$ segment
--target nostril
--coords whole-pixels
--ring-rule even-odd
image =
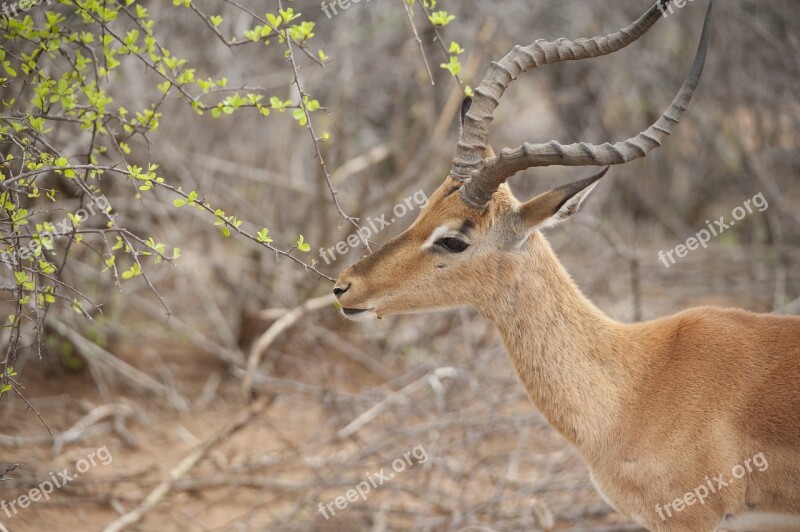
[[[351,284],[349,282],[347,285],[341,286],[335,286],[333,290],[334,295],[337,297],[344,293],[350,288]]]

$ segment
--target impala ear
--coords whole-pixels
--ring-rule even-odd
[[[603,171],[596,175],[546,192],[521,205],[519,211],[524,228],[528,231],[535,229],[541,229],[554,226],[565,220],[577,211],[584,200],[597,184],[598,180],[606,174],[608,166]]]

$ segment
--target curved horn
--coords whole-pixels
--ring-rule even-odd
[[[592,58],[612,53],[627,46],[635,41],[650,29],[661,17],[660,11],[669,0],[660,0],[634,23],[614,34],[590,39],[578,39],[574,42],[563,38],[553,42],[539,40],[527,47],[517,46],[498,62],[492,62],[483,80],[475,90],[475,97],[465,116],[451,175],[455,180],[463,181],[475,176],[481,170],[483,153],[488,141],[488,127],[493,118],[493,113],[506,89],[521,73],[539,66],[564,61]]]
[[[680,119],[691,99],[702,72],[708,43],[712,2],[710,2],[703,29],[703,33],[693,66],[680,91],[666,112],[649,129],[630,139],[613,145],[608,143],[598,146],[585,143],[580,143],[564,146],[555,141],[544,144],[525,144],[515,149],[503,149],[499,156],[480,160],[476,164],[468,162],[475,158],[459,160],[458,152],[452,172],[457,173],[453,178],[466,182],[461,193],[466,204],[474,208],[484,208],[499,185],[518,171],[534,166],[560,165],[571,166],[620,164],[643,156],[660,145],[664,138],[671,133],[671,129]],[[651,17],[659,18],[662,2],[658,2],[635,23],[616,34],[608,36],[606,40],[621,39],[620,35],[632,35],[635,27],[639,32],[635,38],[629,36],[628,45],[656,22]],[[504,85],[502,81],[491,81],[489,75],[480,85],[505,88],[513,77]],[[546,43],[556,48],[571,41],[560,40],[553,43]],[[465,140],[466,134],[462,132],[459,151],[468,144]],[[485,126],[492,120],[491,111],[485,118]],[[478,132],[471,131],[471,139],[479,138]],[[499,97],[493,100],[492,112],[499,102]],[[517,48],[502,61],[507,59],[521,48]],[[578,40],[572,46],[587,42]]]

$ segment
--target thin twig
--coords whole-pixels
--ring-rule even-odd
[[[350,223],[355,227],[357,231],[361,229],[357,219],[347,214],[342,208],[337,197],[338,194],[333,187],[330,174],[320,148],[319,141],[312,124],[310,113],[305,102],[308,95],[302,87],[299,75],[299,68],[295,59],[293,51],[292,42],[287,29],[283,29],[283,33],[287,51],[287,55],[293,71],[293,83],[297,88],[300,100],[299,105],[303,111],[306,122],[306,127],[310,134],[319,163],[323,173],[326,184],[332,199],[337,210],[342,219]],[[278,0],[279,9],[283,9],[282,0]],[[369,243],[365,241],[365,245],[368,251],[371,251]]]
[[[248,232],[237,227],[229,221],[218,217],[228,228],[239,234],[268,249],[277,255],[283,256],[302,266],[306,269],[335,284],[335,279],[321,272],[312,264],[308,264],[291,254],[291,251],[285,251],[273,246],[269,243],[259,241],[255,236]],[[112,172],[131,177],[133,174],[127,170],[120,169],[114,166],[86,165],[73,165],[61,167],[44,167],[31,171],[25,173],[0,183],[0,189],[7,183],[11,181],[57,170],[62,171],[67,169]],[[176,187],[165,183],[160,183],[153,180],[153,184],[166,189],[186,199],[189,199],[189,195]],[[192,200],[202,209],[216,216],[215,211],[207,204],[197,200]]]
[[[431,22],[431,26],[435,34],[436,38],[435,40],[439,42],[441,48],[446,58],[450,55],[448,49],[445,45],[439,32],[439,28]],[[429,21],[431,14],[422,1],[416,0],[422,9]],[[457,74],[453,76],[456,80],[459,86],[464,86],[459,76]]]
[[[241,388],[245,397],[251,397],[253,390],[253,378],[264,353],[280,334],[295,323],[306,313],[332,305],[336,301],[333,293],[312,299],[288,311],[271,325],[256,341],[251,349],[248,357],[245,376],[242,381]]]
[[[192,468],[210,451],[229,438],[248,424],[250,420],[262,412],[271,402],[270,397],[264,396],[257,401],[246,407],[236,420],[220,430],[196,447],[188,454],[169,472],[168,477],[156,486],[135,509],[121,516],[104,528],[104,532],[120,532],[129,526],[139,522],[149,511],[165,497],[175,483],[185,477]]]
[[[417,43],[428,75],[432,85],[435,85],[435,83],[429,63],[425,53],[423,44],[416,27],[411,10],[407,1],[405,0],[398,0],[403,4],[415,38]]]

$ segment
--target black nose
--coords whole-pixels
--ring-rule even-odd
[[[339,286],[335,286],[333,290],[334,296],[338,297],[344,293],[350,288],[351,284],[349,283],[346,285],[341,287]]]

